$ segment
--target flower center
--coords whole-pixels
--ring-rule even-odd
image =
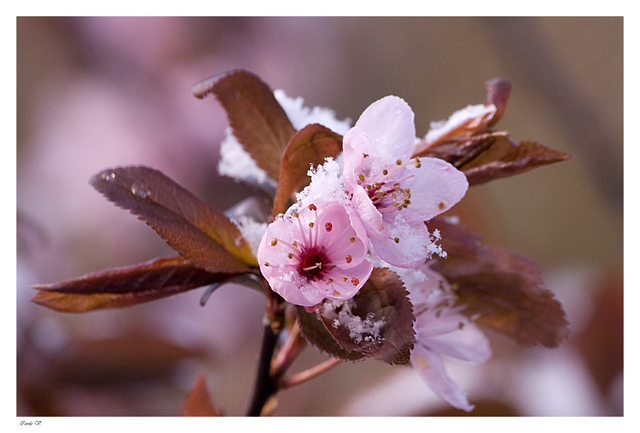
[[[311,281],[320,280],[325,272],[328,268],[329,261],[323,249],[318,249],[316,246],[309,249],[303,248],[303,249],[300,255],[298,270],[299,274]]]
[[[366,190],[369,197],[379,212],[383,213],[402,210],[407,208],[411,203],[411,189],[402,186],[415,175],[407,173],[406,168],[408,164],[399,159],[393,164],[380,168],[374,169],[372,164],[367,162],[363,173],[359,174],[358,179],[358,184]],[[409,164],[413,164],[416,168],[420,168],[421,165],[418,157],[410,159]],[[368,158],[367,154],[364,158]]]

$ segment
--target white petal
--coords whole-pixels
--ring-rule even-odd
[[[417,329],[417,339],[420,343],[441,354],[449,356],[476,364],[480,364],[488,360],[492,354],[488,340],[482,331],[474,324],[469,322],[467,318],[459,313],[448,317],[444,320],[454,320],[457,328],[453,331],[425,338],[424,333],[429,330]],[[458,328],[456,324],[463,324],[463,328]]]
[[[422,346],[416,344],[411,356],[411,363],[421,377],[434,392],[439,397],[456,408],[467,411],[470,411],[475,407],[469,403],[467,397],[460,387],[450,379],[445,370],[443,361],[437,354]]]
[[[406,102],[397,96],[388,96],[373,103],[362,113],[355,126],[366,133],[371,152],[381,157],[387,155],[394,160],[398,158],[405,159],[411,156],[415,140],[414,113]]]

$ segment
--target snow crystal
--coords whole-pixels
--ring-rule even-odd
[[[254,255],[257,255],[258,247],[267,228],[267,223],[258,222],[251,218],[243,215],[231,220],[237,226],[241,233],[243,238],[248,242]]]
[[[231,128],[227,128],[225,138],[222,142],[220,148],[220,159],[218,167],[218,171],[220,175],[231,177],[231,178],[259,185],[265,185],[275,189],[276,185],[276,181],[270,178],[265,171],[258,167],[254,160],[244,149],[233,134]]]
[[[308,174],[311,178],[311,184],[295,196],[299,202],[336,202],[345,206],[349,205],[348,197],[342,181],[340,164],[332,158],[327,158],[324,164],[316,167],[315,169],[309,170]]]
[[[332,326],[336,329],[341,326],[345,326],[349,331],[349,336],[354,343],[358,344],[363,341],[372,342],[378,342],[385,339],[380,332],[386,323],[384,319],[374,320],[374,313],[369,312],[364,319],[357,315],[353,314],[351,309],[353,301],[348,299],[347,301],[325,301],[322,306],[322,313],[326,318],[337,313],[337,317],[333,319]]]
[[[487,106],[481,104],[477,105],[470,105],[463,109],[454,112],[448,119],[430,123],[430,129],[426,135],[425,140],[427,144],[434,142],[435,140],[471,120],[480,117],[494,116],[496,110],[496,106],[492,104]]]
[[[286,95],[285,90],[278,89],[274,91],[274,95],[284,110],[296,130],[300,130],[305,126],[309,124],[318,123],[328,128],[337,133],[344,135],[351,127],[351,119],[338,120],[333,110],[327,108],[315,107],[311,109],[303,106],[304,101],[302,97],[298,97],[294,99]]]

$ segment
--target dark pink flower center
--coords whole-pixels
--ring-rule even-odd
[[[299,274],[313,281],[322,279],[323,275],[330,267],[330,262],[323,249],[320,249],[314,246],[309,249],[302,248],[300,255],[298,270]]]

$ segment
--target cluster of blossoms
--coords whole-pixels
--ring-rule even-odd
[[[462,391],[446,374],[440,354],[476,363],[484,362],[491,355],[487,341],[481,331],[454,307],[455,299],[445,280],[428,267],[432,255],[447,256],[438,244],[439,234],[437,230],[430,232],[425,222],[451,208],[465,195],[469,184],[464,174],[442,159],[413,157],[417,141],[414,123],[414,113],[405,101],[395,96],[388,96],[371,104],[362,114],[354,126],[344,134],[342,154],[337,159],[327,158],[325,163],[309,171],[311,183],[296,196],[296,202],[283,214],[278,215],[265,229],[256,252],[261,272],[273,290],[289,302],[313,311],[324,301],[340,302],[350,300],[368,280],[374,266],[391,268],[402,278],[414,305],[416,342],[412,355],[412,364],[437,395],[457,408],[469,411],[473,408]],[[224,153],[221,167],[230,167],[228,139],[225,160]],[[275,92],[281,101],[286,100],[285,94]],[[257,170],[248,171],[254,176]]]
[[[273,410],[272,397],[281,390],[306,381],[341,361],[371,358],[394,364],[410,364],[439,397],[458,409],[473,410],[461,388],[449,378],[444,367],[444,356],[478,364],[492,356],[488,341],[476,324],[490,327],[528,345],[558,346],[569,332],[564,310],[551,293],[543,288],[539,270],[527,259],[481,242],[481,238],[442,214],[462,199],[469,187],[572,157],[534,142],[514,143],[508,132],[491,130],[505,109],[511,86],[501,79],[488,80],[485,104],[465,107],[444,121],[432,123],[424,139],[416,138],[413,112],[404,100],[390,95],[371,104],[354,124],[336,119],[332,110],[304,108],[302,98],[290,99],[247,71],[233,70],[196,83],[191,92],[200,99],[212,92],[226,110],[230,125],[221,147],[220,174],[257,185],[271,200],[270,220],[264,215],[259,198],[251,197],[224,213],[210,207],[157,169],[141,166],[115,167],[93,176],[89,183],[109,200],[137,216],[155,230],[180,255],[90,274],[54,284],[38,285],[34,302],[58,311],[77,312],[130,306],[206,286],[201,305],[218,286],[241,279],[251,285],[257,281],[268,302],[255,390],[246,414],[255,416]],[[307,341],[333,357],[312,369],[285,377],[285,373]],[[185,406],[185,413],[216,414],[197,383]]]

